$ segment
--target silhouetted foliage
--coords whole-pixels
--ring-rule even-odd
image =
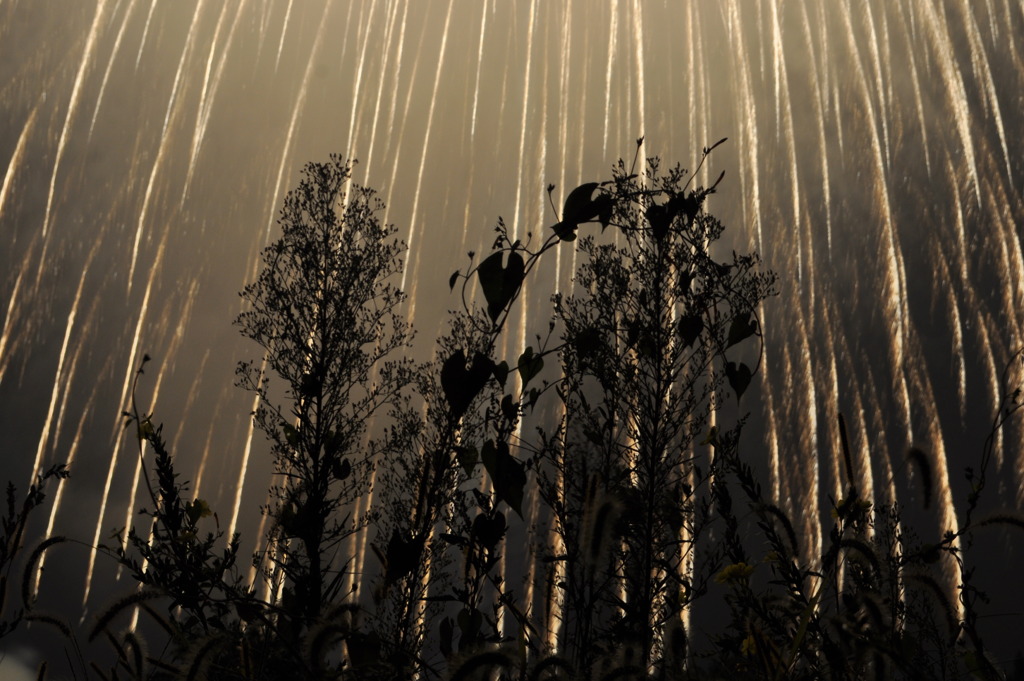
[[[568,195],[561,225],[587,217],[618,230],[617,239],[601,243],[591,234],[579,239],[579,265],[573,294],[554,297],[555,315],[562,332],[560,398],[564,406],[562,424],[543,449],[551,466],[541,485],[565,550],[553,557],[561,568],[560,589],[565,593],[562,644],[576,668],[589,669],[596,650],[610,651],[627,644],[637,646],[637,663],[645,669],[664,660],[666,635],[678,630],[681,612],[702,589],[692,571],[695,544],[708,519],[706,488],[715,465],[698,461],[696,444],[707,434],[712,414],[720,411],[714,445],[721,451],[738,436],[740,423],[724,424],[721,409],[730,389],[737,400],[748,387],[751,370],[739,359],[750,356],[760,360],[758,306],[773,291],[774,275],[757,271],[758,257],[733,254],[722,263],[711,256],[724,227],[702,208],[715,187],[691,187],[696,177],[677,166],[663,173],[656,158],[640,172],[619,162],[610,184],[582,186]]]
[[[21,607],[8,611],[9,587],[11,583],[11,572],[24,547],[26,528],[32,512],[45,502],[45,487],[51,479],[62,480],[68,477],[67,467],[63,464],[57,464],[38,474],[23,498],[19,498],[17,488],[9,481],[6,490],[6,502],[3,516],[0,520],[0,614],[0,639],[15,631],[26,619],[32,619],[35,596],[31,585],[35,577],[35,568],[42,553],[55,544],[63,542],[65,538],[57,536],[44,539],[31,553],[24,568],[21,583]]]
[[[430,362],[418,366],[406,357],[413,333],[399,313],[404,296],[392,283],[404,247],[377,217],[382,207],[371,190],[351,184],[351,167],[337,158],[306,166],[299,186],[283,201],[280,238],[264,251],[262,273],[241,294],[247,305],[236,324],[264,350],[261,360],[239,364],[239,384],[258,395],[255,423],[267,437],[277,474],[263,547],[254,558],[262,582],[245,584],[237,567],[238,536],[225,537],[205,500],[189,498],[159,426],[133,403],[126,416],[142,456],[150,507],[108,552],[140,587],[106,607],[91,622],[89,639],[106,638],[116,653],[110,669],[80,662],[74,673],[106,679],[572,679],[904,679],[1001,678],[977,630],[979,604],[986,601],[963,554],[976,529],[994,525],[1021,529],[1024,521],[1010,512],[974,519],[999,431],[1024,405],[1015,382],[1024,354],[1016,355],[1003,378],[1005,394],[977,468],[965,471],[970,491],[961,523],[929,541],[916,537],[899,505],[877,509],[857,486],[844,420],[836,414],[846,481],[844,496],[831,500],[831,522],[817,556],[777,500],[767,497],[739,437],[763,352],[759,310],[776,285],[755,254],[726,253],[718,243],[725,227],[704,208],[724,176],[705,187],[697,183],[710,146],[692,172],[640,158],[613,167],[611,179],[571,189],[546,230],[517,239],[499,218],[490,254],[451,275],[449,285],[461,292],[461,309],[451,313]],[[509,320],[533,273],[554,248],[575,248],[580,263],[571,290],[553,295],[551,322],[524,348],[509,336]],[[20,511],[9,489],[0,591],[45,478],[65,474],[54,468],[34,486]],[[140,612],[166,635],[167,645],[153,653],[136,630],[115,633],[114,622]],[[729,614],[726,627],[710,632],[688,619],[697,603]],[[56,626],[75,645],[75,632],[56,618],[29,612],[33,595],[24,588],[25,607],[0,634],[30,617]],[[511,557],[531,562],[538,570],[531,584],[514,583],[504,569]],[[913,448],[908,455],[930,498],[932,478],[926,453]],[[49,538],[30,555],[26,577],[46,549],[61,538]],[[534,412],[557,414],[528,432]],[[956,573],[956,596],[951,599],[950,568]]]
[[[383,207],[371,189],[350,184],[351,168],[335,156],[326,164],[307,164],[298,188],[287,194],[279,221],[283,236],[263,252],[264,267],[257,280],[241,293],[249,308],[236,319],[242,333],[264,348],[263,362],[244,362],[238,366],[239,384],[257,393],[260,401],[253,418],[268,439],[281,482],[275,489],[268,552],[270,579],[283,576],[282,616],[292,618],[296,636],[316,623],[325,606],[338,602],[350,567],[347,560],[333,561],[345,539],[364,526],[369,518],[354,516],[353,502],[368,491],[372,458],[388,453],[387,441],[364,441],[369,422],[397,403],[412,380],[411,362],[399,356],[407,349],[412,332],[397,314],[404,295],[387,279],[400,271],[399,253],[405,248],[393,238],[394,228],[381,225],[377,214]],[[278,393],[270,376],[276,376]]]

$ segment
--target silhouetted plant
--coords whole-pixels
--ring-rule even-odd
[[[68,470],[65,464],[55,464],[36,476],[23,498],[19,498],[17,488],[9,481],[6,490],[6,502],[3,516],[0,520],[0,594],[0,638],[7,636],[17,629],[26,619],[31,619],[35,596],[32,590],[39,558],[46,549],[55,544],[64,542],[66,538],[58,536],[45,538],[31,553],[24,568],[21,583],[22,606],[8,613],[8,600],[11,572],[24,547],[26,529],[31,513],[46,500],[45,487],[51,479],[62,480],[68,478]]]
[[[368,518],[353,515],[353,502],[368,491],[372,460],[389,453],[390,439],[364,441],[371,419],[386,417],[413,379],[412,361],[401,357],[410,343],[411,331],[397,312],[404,296],[388,279],[400,271],[402,244],[393,239],[394,228],[380,224],[378,213],[382,206],[371,189],[350,184],[351,167],[335,156],[327,163],[308,163],[298,187],[286,195],[279,222],[283,235],[263,252],[263,270],[241,295],[249,307],[236,320],[243,334],[264,348],[263,362],[242,362],[238,369],[239,384],[260,396],[254,419],[269,441],[280,483],[274,487],[267,569],[284,576],[281,616],[290,620],[297,640],[323,613],[348,595],[343,590],[351,569],[351,557],[338,554],[345,539],[366,525]]]
[[[555,318],[561,329],[562,380],[557,389],[564,408],[561,428],[546,442],[545,455],[550,467],[542,486],[565,551],[551,558],[563,566],[559,587],[564,597],[562,640],[575,666],[588,670],[595,652],[635,644],[641,669],[662,662],[666,630],[678,631],[680,613],[695,592],[691,556],[708,510],[699,511],[697,489],[706,483],[710,461],[698,466],[694,447],[708,431],[710,415],[723,406],[729,389],[738,401],[756,371],[739,360],[760,355],[759,348],[745,348],[747,338],[761,342],[756,309],[773,292],[774,274],[758,271],[758,256],[730,254],[723,262],[712,256],[724,227],[702,208],[722,177],[709,187],[690,186],[711,149],[706,149],[697,170],[691,174],[677,166],[663,173],[658,159],[648,159],[642,172],[619,162],[609,183],[583,185],[569,194],[556,233],[563,241],[575,240],[578,226],[590,220],[616,229],[614,240],[583,236],[577,249],[582,259],[571,295],[555,295]],[[717,424],[719,446],[728,440],[730,428]]]
[[[198,497],[186,502],[182,495],[188,490],[187,484],[178,481],[172,458],[162,434],[163,426],[153,424],[152,415],[139,412],[132,387],[132,412],[125,412],[126,428],[134,427],[151,511],[141,508],[140,515],[150,519],[140,532],[134,525],[127,529],[127,537],[119,532],[117,545],[109,551],[140,586],[153,589],[170,599],[170,607],[180,607],[186,616],[185,632],[195,629],[202,635],[224,628],[226,619],[232,615],[240,587],[233,576],[239,541],[237,533],[226,541],[221,530],[203,532],[201,522],[213,514],[206,501]],[[145,445],[152,449],[156,488],[153,487],[145,461]],[[146,355],[134,378],[136,386],[148,360]]]
[[[1024,405],[1010,379],[977,469],[968,469],[969,499],[960,525],[927,542],[916,537],[900,506],[877,508],[858,490],[842,417],[839,426],[846,484],[842,498],[833,500],[820,555],[812,556],[788,515],[763,492],[756,470],[740,451],[741,405],[763,356],[758,310],[776,285],[755,256],[723,252],[717,244],[725,228],[704,209],[723,176],[707,187],[693,186],[712,145],[692,173],[648,158],[640,171],[619,161],[609,181],[583,184],[568,193],[549,230],[517,240],[499,219],[491,252],[450,277],[452,290],[461,283],[462,309],[451,314],[432,361],[418,366],[404,356],[413,334],[399,313],[404,296],[392,283],[404,245],[376,218],[382,206],[371,190],[351,184],[351,167],[337,158],[307,166],[281,212],[282,237],[263,252],[263,271],[241,294],[249,306],[236,323],[265,353],[260,361],[239,364],[238,383],[259,396],[253,419],[267,437],[279,482],[273,487],[267,550],[255,556],[270,597],[262,601],[237,573],[238,536],[225,537],[205,501],[189,498],[159,426],[133,402],[126,421],[140,448],[150,508],[108,550],[139,588],[114,601],[91,621],[90,640],[107,639],[115,654],[111,667],[79,665],[84,675],[107,679],[339,680],[494,679],[523,681],[718,678],[786,679],[999,678],[978,631],[979,591],[964,553],[978,527],[1024,525],[1013,512],[975,518],[999,431]],[[503,359],[508,321],[530,275],[552,250],[573,243],[581,262],[570,291],[552,297],[553,316],[545,334]],[[551,612],[536,612],[504,572],[509,532],[523,530],[533,559],[546,566]],[[0,556],[0,594],[45,479],[67,474],[57,467],[38,479],[21,509],[11,488]],[[27,618],[53,625],[74,642],[74,632],[61,620],[33,611],[29,577],[43,552],[62,538],[49,538],[30,554],[23,584],[24,607],[0,635]],[[699,598],[719,597],[730,620],[723,630],[687,630],[684,616]],[[142,613],[167,645],[148,647],[139,631],[114,629],[131,612]],[[558,414],[532,437],[523,433],[524,417],[538,407]],[[356,572],[352,540],[361,531],[374,556]],[[549,528],[529,514],[532,494],[547,504]],[[956,599],[939,569],[944,558],[959,574]],[[927,455],[912,449],[907,459],[930,481]]]

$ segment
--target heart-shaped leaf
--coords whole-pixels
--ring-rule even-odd
[[[495,364],[493,371],[494,378],[495,378],[503,389],[504,389],[510,369],[509,364],[505,361]]]
[[[656,241],[662,241],[667,234],[672,221],[673,215],[669,213],[667,205],[653,203],[648,206],[646,213],[646,217],[647,221],[650,226],[651,234]]]
[[[406,539],[395,529],[388,544],[386,556],[386,570],[385,581],[391,584],[413,572],[420,563],[424,543],[423,539]]]
[[[478,352],[474,353],[472,365],[467,369],[465,353],[460,349],[447,359],[442,366],[441,377],[442,388],[456,418],[460,417],[465,413],[472,401],[481,391],[489,379],[494,369],[494,363],[490,358]]]
[[[489,551],[493,551],[495,547],[501,540],[504,536],[506,528],[506,522],[505,515],[499,511],[495,511],[493,515],[484,513],[477,515],[473,522],[472,531],[473,536]]]
[[[511,395],[505,395],[502,400],[500,406],[503,415],[508,422],[514,423],[518,416],[518,403],[514,402]]]
[[[704,328],[704,323],[702,318],[699,314],[682,316],[678,322],[678,331],[683,343],[684,347],[690,347],[699,337]]]
[[[528,346],[519,358],[517,364],[524,388],[528,384],[530,380],[538,374],[543,369],[543,357],[539,355],[534,355],[532,347]]]
[[[497,499],[504,502],[518,514],[522,517],[521,509],[527,478],[524,466],[511,456],[507,443],[500,441],[496,444],[489,439],[483,446],[480,453],[481,459],[491,479]]]
[[[461,631],[459,643],[459,651],[463,652],[475,646],[480,635],[480,630],[483,623],[483,615],[477,608],[464,609],[459,612],[457,616],[457,622]]]
[[[503,264],[504,251],[498,251],[489,256],[479,265],[477,272],[487,304],[487,312],[492,321],[496,321],[518,291],[522,284],[525,274],[525,264],[521,255],[514,251],[508,254],[507,264]]]
[[[750,312],[737,316],[732,320],[729,331],[726,347],[730,347],[757,333],[757,323]]]
[[[752,374],[750,370],[745,364],[741,363],[727,362],[725,370],[726,376],[730,385],[736,394],[737,400],[741,397],[751,382]]]
[[[467,476],[471,476],[479,458],[476,448],[471,446],[466,447],[458,446],[454,448],[457,462],[463,469]]]
[[[439,648],[444,658],[449,658],[452,653],[452,646],[454,630],[453,622],[450,617],[444,617],[441,622],[439,627],[440,635]]]

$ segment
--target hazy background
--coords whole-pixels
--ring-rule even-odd
[[[643,152],[692,168],[703,146],[730,137],[711,157],[706,175],[727,174],[709,208],[726,223],[729,247],[757,251],[780,276],[780,296],[765,304],[766,362],[746,405],[753,411],[746,447],[773,479],[775,493],[814,536],[837,484],[837,411],[847,416],[861,487],[919,505],[920,489],[908,484],[902,453],[913,443],[929,454],[937,477],[937,505],[923,518],[937,530],[952,527],[964,497],[961,469],[975,463],[999,398],[1000,371],[1022,339],[1024,126],[1024,7],[1009,0],[470,1],[110,0],[71,2],[0,0],[0,478],[25,487],[38,467],[70,460],[74,476],[61,488],[54,517],[40,512],[33,532],[56,531],[93,544],[128,523],[138,458],[121,428],[129,381],[144,352],[154,357],[140,391],[143,410],[155,409],[185,474],[217,510],[221,525],[253,535],[270,473],[264,443],[249,427],[252,398],[233,386],[234,363],[257,354],[230,324],[241,307],[237,293],[257,272],[259,250],[275,237],[275,213],[303,164],[335,152],[357,159],[356,180],[379,190],[410,249],[404,278],[420,354],[427,357],[445,310],[459,304],[446,284],[469,250],[486,250],[499,214],[522,238],[553,223],[544,188],[554,182],[556,204],[578,183],[609,178],[609,167],[644,134]],[[59,546],[48,560],[41,587],[72,613],[84,599],[91,552],[82,546]],[[533,283],[508,352],[545,325],[552,288],[569,286],[573,252],[566,246]],[[1021,428],[1004,431],[988,503],[1020,509],[1024,486]],[[118,587],[101,561],[88,606]],[[1012,550],[1000,537],[983,550]],[[998,624],[1021,626],[1019,613]]]

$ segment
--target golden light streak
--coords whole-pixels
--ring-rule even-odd
[[[410,252],[414,252],[415,239],[420,218],[418,210],[422,189],[422,181],[425,173],[426,161],[430,144],[430,134],[433,128],[434,116],[436,108],[439,86],[444,68],[444,64],[454,1],[449,0],[441,41],[436,72],[426,120],[426,125],[415,189],[414,188],[407,243]],[[403,268],[399,288],[408,293],[409,307],[408,318],[410,322],[414,319],[416,299],[416,282],[415,277],[410,288],[407,282],[410,258],[403,261]]]
[[[231,538],[236,530],[240,513],[242,495],[251,452],[255,425],[255,419],[250,418],[237,481],[230,519],[227,527],[226,536]],[[255,413],[259,406],[259,394],[256,394],[253,401],[251,413]],[[264,357],[261,367],[260,376],[266,370],[266,361]]]
[[[994,80],[973,12],[968,11],[968,6],[964,3],[956,3],[962,20],[961,24],[966,30],[975,79],[981,83],[984,96],[984,104],[995,125],[1004,159],[1007,182],[1012,187],[1014,183],[1013,178],[1013,172],[1003,118]]]
[[[7,202],[16,171],[22,165],[27,140],[34,126],[39,110],[39,102],[33,108],[26,121],[12,155],[0,189],[0,220],[4,214],[4,208]],[[2,356],[2,345],[0,345],[0,356]],[[10,318],[10,312],[7,317]]]
[[[288,0],[288,4],[283,21],[275,62],[275,72],[279,69],[281,56],[292,12],[294,0]]]
[[[934,55],[940,66],[948,102],[953,113],[955,125],[959,135],[971,184],[974,190],[976,201],[981,204],[981,188],[973,138],[971,134],[970,113],[967,107],[967,97],[962,77],[954,62],[948,27],[943,18],[931,3],[914,3],[914,8],[920,10],[923,15],[924,23],[934,44]]]
[[[149,11],[147,16],[135,61],[135,69],[137,72],[141,62],[142,54],[146,45],[152,18],[158,0],[151,0]]]
[[[608,37],[607,59],[605,73],[605,96],[604,119],[602,139],[602,155],[607,157],[608,151],[610,120],[612,108],[612,80],[614,59],[617,51],[618,31],[618,0],[612,0],[611,11],[611,22]]]
[[[757,113],[752,87],[750,71],[750,63],[742,36],[741,13],[738,0],[732,0],[726,10],[728,23],[728,37],[731,42],[731,53],[737,58],[734,64],[740,96],[742,115],[740,123],[740,148],[744,150],[742,158],[743,163],[740,175],[741,193],[746,199],[743,203],[743,225],[752,225],[756,247],[759,252],[763,252],[764,248],[760,208],[761,202],[759,172],[759,159]],[[798,251],[796,259],[799,264],[802,259]]]
[[[200,98],[196,124],[193,129],[193,138],[187,174],[182,193],[182,204],[191,185],[198,156],[205,136],[210,114],[222,76],[225,63],[247,0],[243,0],[238,5],[216,68],[213,68],[214,57],[217,51],[218,38],[222,29],[229,5],[224,4],[211,42]]]
[[[326,19],[321,24],[310,52],[300,89],[292,113],[278,170],[276,180],[273,185],[274,190],[268,213],[268,220],[263,239],[264,243],[268,241],[274,223],[284,175],[290,154],[295,135],[296,125],[306,99],[311,75],[313,70],[314,58],[319,51],[327,24]],[[249,280],[254,279],[258,263],[252,263],[248,276]]]
[[[115,39],[110,58],[108,61],[96,100],[92,117],[89,128],[87,142],[91,141],[92,136],[113,67],[120,50],[121,44],[137,1],[131,0]]]
[[[398,10],[398,4],[393,2],[385,24],[383,43],[386,47],[383,51],[383,55],[375,100],[374,111],[372,118],[368,149],[373,150],[377,149],[376,143],[377,133],[382,116],[381,108],[385,87],[385,83],[390,81],[387,77],[391,63],[391,51],[389,47],[393,44],[395,28],[397,24]],[[366,176],[372,175],[372,167],[375,157],[371,154],[365,161]],[[394,93],[391,94],[392,110],[394,105]]]
[[[41,472],[43,456],[50,438],[52,422],[57,401],[62,387],[66,387],[64,367],[70,341],[75,325],[75,321],[90,266],[98,250],[100,242],[96,241],[90,252],[83,267],[74,299],[68,313],[63,341],[60,350],[48,408],[32,468],[29,484],[34,483],[37,475]]]
[[[74,82],[64,124],[59,139],[50,182],[42,228],[42,235],[45,240],[51,224],[51,213],[54,199],[57,176],[64,154],[71,126],[82,95],[82,85],[93,60],[97,39],[108,0],[98,0],[94,17],[88,35],[80,64]]]
[[[123,428],[123,418],[119,414],[115,420],[111,439],[114,443],[104,484],[96,525],[91,543],[92,548],[89,552],[82,603],[83,608],[86,606],[92,586],[92,579],[105,517],[119,452],[124,447],[118,436]],[[137,369],[136,365],[143,325],[147,317],[147,313],[154,282],[163,259],[167,238],[166,233],[154,258],[140,308],[129,354],[123,382],[120,393],[120,404],[127,406],[133,377]]]

